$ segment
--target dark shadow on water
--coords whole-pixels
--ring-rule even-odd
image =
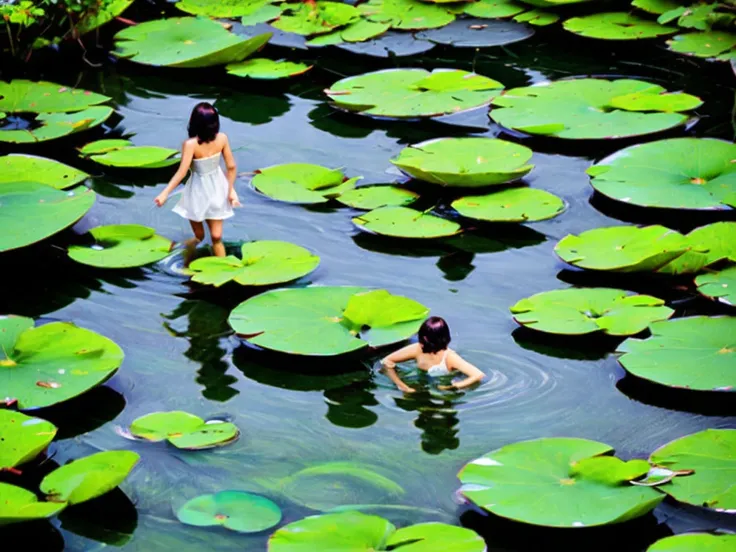
[[[672,388],[642,379],[627,373],[623,378],[617,381],[616,385],[617,389],[634,400],[646,404],[675,411],[686,412],[711,416],[736,416],[736,400],[734,392],[718,392],[696,391],[684,389]]]
[[[69,439],[92,431],[113,420],[122,412],[126,404],[125,398],[120,393],[105,385],[94,388],[68,401],[43,409],[33,411],[33,415],[47,420],[53,423],[59,428],[55,440]]]
[[[137,512],[135,506],[120,488],[116,488],[104,495],[87,502],[69,507],[62,511],[58,516],[61,523],[61,529],[71,532],[82,537],[108,545],[117,546],[122,546],[130,540],[137,526]]]
[[[47,552],[62,552],[65,548],[65,543],[62,534],[48,521],[43,520],[15,524],[4,526],[0,526],[0,542],[3,542],[2,549],[4,550],[28,548],[33,550]]]
[[[618,345],[622,342],[622,338],[618,338],[599,333],[588,334],[580,336],[568,336],[544,333],[520,326],[512,332],[512,337],[518,346],[543,355],[561,359],[595,361],[604,359],[608,355],[614,352]]]

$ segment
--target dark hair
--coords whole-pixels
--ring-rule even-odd
[[[210,104],[206,102],[201,102],[194,107],[191,114],[188,126],[188,134],[190,138],[196,137],[200,144],[213,141],[219,132],[220,128],[219,114],[215,108]]]
[[[431,317],[422,324],[419,330],[418,335],[420,345],[424,353],[435,353],[443,350],[447,348],[451,340],[449,328],[445,320],[440,317]]]

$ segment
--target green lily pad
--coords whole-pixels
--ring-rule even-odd
[[[3,230],[0,234],[0,252],[24,247],[42,240],[57,233],[78,221],[94,204],[96,197],[94,191],[84,188],[79,188],[69,191],[60,191],[40,182],[0,182],[0,226]]]
[[[663,538],[657,541],[647,549],[647,552],[729,552],[736,549],[736,534],[687,533]]]
[[[242,60],[261,49],[272,36],[269,32],[250,38],[243,38],[229,32],[218,22],[206,18],[182,17],[150,21],[126,28],[115,35],[116,47],[115,55],[139,63],[148,65],[187,68],[194,68],[224,65]]]
[[[448,187],[479,187],[502,184],[521,178],[530,172],[534,165],[527,164],[533,153],[529,148],[510,142],[497,139],[496,138],[443,138],[431,140],[404,148],[391,162],[413,178]]]
[[[606,288],[570,288],[539,293],[519,301],[510,308],[516,322],[526,327],[548,333],[568,335],[580,335],[600,331],[610,335],[622,336],[636,334],[646,329],[652,322],[667,319],[673,315],[674,311],[664,305],[663,300],[647,295],[638,295],[621,290]]]
[[[390,27],[390,23],[383,23],[375,22],[365,19],[361,19],[350,24],[343,28],[335,30],[329,33],[316,36],[307,42],[307,46],[324,46],[341,44],[345,42],[352,43],[357,43],[369,40],[384,34]]]
[[[468,2],[464,7],[463,12],[473,17],[492,19],[511,17],[527,10],[527,7],[512,0],[480,0],[473,2]]]
[[[618,347],[617,352],[623,353],[618,360],[622,366],[635,376],[667,386],[703,391],[720,391],[733,392],[736,388],[736,317],[717,317],[696,316],[655,322],[649,326],[653,336],[646,339],[629,338]]]
[[[418,331],[428,312],[426,307],[408,298],[392,295],[384,290],[371,291],[358,287],[334,287],[311,286],[305,288],[276,290],[263,293],[245,301],[233,310],[228,320],[231,327],[249,342],[265,348],[295,354],[319,356],[334,356],[363,348],[367,346],[378,347],[404,340]],[[370,309],[365,310],[364,302],[366,298],[370,299]],[[347,312],[351,312],[352,319],[347,317]],[[356,300],[360,309],[354,308]]]
[[[263,9],[266,6],[276,8],[274,18],[281,12],[280,7],[272,5],[280,3],[281,0],[180,0],[176,2],[176,7],[180,10],[193,15],[210,17],[215,18],[226,18],[249,17]]]
[[[266,530],[278,524],[282,516],[280,508],[273,501],[261,496],[242,491],[222,491],[217,493],[202,495],[186,502],[176,513],[177,517],[181,523],[200,527],[219,526],[240,533],[254,533]]]
[[[169,166],[179,163],[179,159],[173,157],[178,154],[178,150],[154,146],[134,146],[129,140],[114,139],[116,140],[106,139],[88,144],[80,149],[80,153],[95,162],[108,166],[126,168],[146,168],[151,169]]]
[[[590,1],[591,0],[521,0],[523,3],[539,7],[557,7],[568,4],[572,4]]]
[[[708,297],[716,299],[721,302],[731,306],[736,306],[736,266],[732,266],[717,272],[703,274],[694,279],[700,293]]]
[[[26,80],[14,80],[9,82],[0,82],[0,111],[8,113],[26,112],[31,113],[56,113],[80,111],[95,105],[110,101],[109,97],[86,90],[72,88],[54,83],[44,81],[34,82]]]
[[[708,429],[675,440],[654,451],[649,459],[652,464],[672,470],[692,470],[693,474],[676,477],[669,483],[658,488],[678,501],[692,505],[705,507],[731,514],[736,513],[736,487],[733,483],[736,479],[736,429]]]
[[[395,186],[379,185],[372,186],[364,186],[347,191],[336,198],[342,204],[358,209],[367,210],[371,210],[389,206],[404,206],[412,203],[418,199],[419,195],[411,190]]]
[[[732,33],[723,31],[709,31],[705,32],[696,32],[681,34],[677,35],[667,42],[669,49],[675,52],[703,58],[712,58],[729,52],[736,48],[736,33]]]
[[[0,317],[0,387],[3,397],[18,400],[18,408],[23,410],[48,406],[70,399],[100,384],[113,375],[122,362],[124,352],[114,342],[92,331],[64,322],[55,322],[34,328],[32,319],[18,316]]]
[[[562,260],[577,267],[594,270],[606,270],[624,272],[656,271],[686,252],[690,246],[688,239],[680,233],[658,225],[644,227],[620,226],[597,228],[583,232],[578,236],[570,234],[564,237],[555,247],[555,251]]]
[[[70,258],[80,263],[101,268],[126,268],[144,266],[158,261],[169,255],[173,244],[170,240],[156,234],[153,228],[132,224],[98,226],[88,232],[95,243],[90,246],[70,246],[68,252]]]
[[[607,80],[603,79],[586,78],[542,83],[528,87],[512,89],[493,99],[490,116],[499,125],[526,133],[569,139],[595,139],[628,137],[658,132],[684,124],[689,116],[677,112],[695,108],[702,104],[699,98],[686,94],[667,93],[663,87],[642,81],[630,79]]]
[[[79,153],[85,157],[93,155],[102,154],[121,149],[132,145],[132,141],[125,139],[101,139],[87,144],[79,148]]]
[[[682,5],[676,0],[632,0],[631,5],[649,13],[660,15],[678,7]]]
[[[81,459],[75,460],[56,469],[44,477],[40,484],[40,490],[56,502],[67,502],[71,505],[82,503],[102,495],[112,490],[122,483],[140,459],[139,455],[135,452],[123,450],[96,453]]]
[[[397,118],[431,117],[454,113],[488,104],[494,96],[498,95],[504,86],[499,82],[476,74],[460,70],[436,69],[430,73],[423,69],[387,69],[346,78],[337,82],[325,91],[337,107],[366,115]]]
[[[623,12],[608,12],[576,17],[566,20],[563,24],[564,29],[575,34],[591,38],[610,40],[632,40],[653,38],[677,32],[677,28],[665,26],[653,21]]]
[[[474,504],[496,515],[525,523],[553,527],[587,527],[619,523],[645,515],[660,503],[665,496],[651,488],[625,484],[642,471],[628,469],[622,461],[613,458],[613,465],[601,467],[597,462],[590,464],[589,460],[612,452],[611,448],[603,443],[577,438],[545,438],[511,444],[489,453],[467,464],[457,475],[462,483],[461,493]],[[589,464],[581,469],[579,463]]]
[[[323,203],[353,188],[360,177],[348,179],[343,174],[341,169],[331,169],[317,165],[304,163],[289,163],[257,170],[251,184],[260,192],[273,199],[294,203],[309,204]]]
[[[525,25],[507,21],[485,21],[469,19],[458,20],[438,29],[427,30],[416,34],[416,38],[455,47],[482,48],[512,44],[526,39],[534,35],[534,30]]]
[[[32,460],[48,446],[56,434],[57,428],[51,423],[43,419],[27,416],[21,413],[7,410],[0,410],[0,441],[2,445],[0,449],[0,471],[20,465]]]
[[[303,2],[282,5],[282,12],[279,18],[272,24],[274,28],[304,36],[323,34],[358,20],[361,16],[361,12],[355,7],[347,4],[322,0],[311,3]]]
[[[113,109],[106,106],[95,106],[73,113],[40,113],[34,120],[32,129],[6,129],[0,128],[0,142],[27,144],[46,141],[55,139],[92,128],[101,124],[112,115]]]
[[[560,18],[558,14],[539,9],[535,9],[516,15],[513,20],[520,23],[527,23],[536,26],[547,26],[556,23]]]
[[[447,25],[455,20],[455,15],[443,6],[428,3],[417,0],[369,0],[358,6],[364,17],[370,21],[390,24],[391,28],[410,31],[437,28]]]
[[[35,182],[47,185],[57,189],[65,189],[80,183],[89,178],[88,174],[57,161],[36,156],[21,154],[11,154],[0,157],[0,186],[4,183],[22,181],[32,175]]]
[[[675,138],[627,147],[602,160],[586,171],[592,177],[591,185],[599,192],[606,196],[623,202],[646,207],[721,210],[736,207],[736,144],[712,138]]]
[[[0,526],[27,521],[50,518],[58,513],[67,506],[67,502],[40,502],[35,494],[23,488],[0,482]]]
[[[177,448],[188,450],[201,450],[229,444],[235,441],[241,433],[235,424],[214,420],[208,422],[197,416],[181,411],[171,411],[169,412],[155,412],[138,418],[131,423],[130,432],[133,436],[154,442],[166,440]]]
[[[264,58],[254,58],[244,61],[227,65],[226,68],[228,74],[240,77],[245,77],[264,80],[272,80],[291,77],[303,74],[310,70],[314,66],[301,63],[292,62],[283,60],[276,61]]]
[[[424,212],[405,207],[380,207],[352,219],[353,223],[362,230],[381,235],[402,238],[429,239],[451,236],[459,233],[463,230],[458,223]]]
[[[717,222],[697,228],[687,234],[686,238],[690,247],[688,251],[673,260],[658,270],[658,272],[670,274],[698,273],[707,266],[726,259],[736,262],[736,222]]]
[[[393,524],[381,517],[357,512],[342,512],[308,517],[285,526],[276,531],[269,539],[268,548],[269,552],[305,552],[313,550],[322,550],[332,552],[377,552],[390,550],[412,552],[430,552],[444,550],[455,552],[483,552],[486,548],[483,539],[473,531],[468,529],[436,522],[422,523],[397,530]]]
[[[522,187],[499,191],[484,195],[462,197],[452,202],[452,207],[463,216],[474,219],[495,222],[532,222],[550,219],[562,213],[565,209],[565,204],[560,198],[544,190]]]
[[[133,0],[107,0],[104,2],[100,3],[97,9],[89,12],[76,23],[75,28],[77,32],[81,35],[88,33],[99,28],[122,14],[133,2]]]
[[[287,282],[303,277],[316,269],[320,261],[319,257],[302,247],[291,243],[279,241],[256,241],[247,243],[242,246],[240,259],[232,255],[225,257],[205,257],[195,260],[188,268],[193,273],[192,280],[198,283],[219,287],[228,282],[232,281],[245,286],[261,286]]]

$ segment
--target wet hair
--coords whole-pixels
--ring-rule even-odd
[[[205,143],[213,141],[219,132],[220,128],[219,114],[215,108],[210,103],[202,102],[193,107],[188,126],[188,134],[190,138],[196,137],[199,144]]]
[[[429,354],[438,352],[447,348],[451,340],[449,328],[445,320],[440,317],[431,317],[422,324],[419,330],[418,335],[419,342],[423,352]]]

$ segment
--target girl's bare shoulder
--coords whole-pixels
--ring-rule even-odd
[[[194,149],[198,143],[198,139],[195,137],[194,137],[186,139],[183,143],[183,148]]]
[[[219,132],[216,136],[216,141],[220,144],[224,145],[228,143],[229,140],[227,135],[223,132]]]

